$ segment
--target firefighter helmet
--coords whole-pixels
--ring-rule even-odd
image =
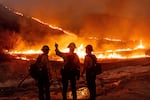
[[[43,50],[41,51],[50,50],[48,46],[46,45],[44,45],[41,50]]]
[[[93,51],[93,49],[92,45],[87,45],[86,48],[87,49],[91,51]]]
[[[68,48],[76,48],[76,46],[74,42],[71,42],[68,46]]]

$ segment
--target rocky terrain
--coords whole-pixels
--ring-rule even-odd
[[[102,63],[103,72],[102,74],[97,76],[96,80],[96,84],[97,88],[96,87],[97,94],[96,99],[99,100],[130,100],[150,100],[150,69],[150,58],[142,58],[140,59],[125,60],[113,61],[106,61]],[[35,81],[29,76],[28,75],[28,67],[31,62],[32,61],[14,60],[10,60],[12,61],[0,63],[0,77],[1,75],[0,82],[0,100],[38,100],[38,92]],[[51,62],[53,66],[53,76],[51,82],[50,92],[52,100],[62,100],[61,91],[62,86],[60,80],[61,80],[61,76],[60,75],[59,70],[63,63],[61,62],[55,61],[51,61]],[[78,98],[79,100],[88,99],[89,95],[88,88],[87,90],[85,78],[84,76],[83,78],[81,78],[77,81],[77,85],[78,91],[77,90]],[[70,98],[71,100],[71,96],[70,87],[68,90],[68,98]]]

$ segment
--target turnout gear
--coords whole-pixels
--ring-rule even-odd
[[[70,80],[72,93],[73,99],[74,100],[78,99],[77,98],[76,87],[76,80],[79,79],[80,75],[80,63],[78,55],[75,52],[74,54],[74,50],[76,47],[75,43],[71,42],[68,46],[68,48],[71,50],[67,53],[64,53],[59,51],[58,46],[58,44],[55,44],[56,50],[55,48],[56,54],[57,55],[63,58],[64,60],[64,65],[62,69],[61,68],[62,82],[63,87],[62,92],[63,100],[67,100],[67,95],[68,83]]]

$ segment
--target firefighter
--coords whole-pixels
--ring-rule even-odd
[[[74,52],[74,51],[76,47],[75,43],[72,42],[68,45],[69,51],[70,52],[66,53],[60,52],[58,48],[58,44],[57,43],[55,44],[56,50],[55,48],[56,54],[57,55],[63,58],[64,60],[64,67],[61,69],[62,81],[63,88],[62,91],[63,100],[67,100],[67,95],[68,81],[70,80],[72,92],[73,98],[73,100],[76,100],[77,99],[76,86],[76,80],[79,79],[80,75],[80,72],[76,70],[80,70],[80,63],[78,55],[75,53]]]
[[[82,78],[85,71],[86,73],[86,78],[87,84],[90,94],[90,100],[95,100],[96,94],[96,81],[95,83],[96,78],[96,74],[92,71],[92,67],[94,67],[94,64],[97,60],[96,56],[93,54],[92,53],[93,49],[92,45],[87,45],[86,48],[86,55],[84,61],[84,66],[83,70],[81,74],[81,76]]]
[[[50,72],[50,68],[51,70],[50,66],[51,66],[49,62],[48,55],[50,49],[49,48],[47,45],[44,45],[41,50],[42,50],[43,53],[40,55],[39,56],[37,60],[38,60],[39,64],[39,76],[37,80],[37,83],[39,91],[39,100],[50,100],[50,91],[49,89],[50,85],[50,81],[49,81],[51,77]]]

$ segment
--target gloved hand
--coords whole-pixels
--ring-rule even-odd
[[[55,43],[55,48],[58,49],[58,45],[59,44]]]

